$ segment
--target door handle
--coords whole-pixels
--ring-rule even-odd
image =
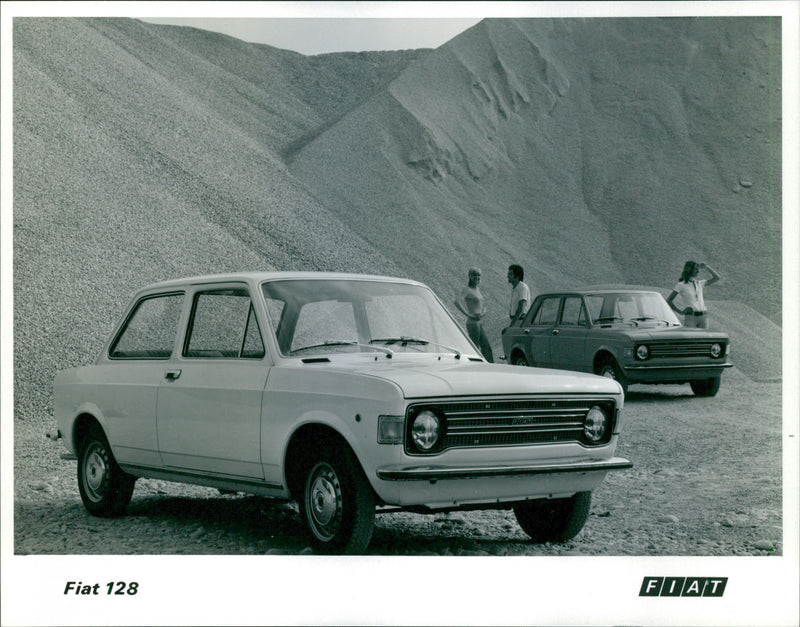
[[[552,335],[558,335],[560,331],[558,329],[554,329],[552,332]]]
[[[168,380],[176,380],[180,377],[181,373],[181,369],[175,369],[173,370],[167,370],[165,374],[165,378]]]

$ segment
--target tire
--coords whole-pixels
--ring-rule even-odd
[[[563,499],[543,499],[518,503],[512,508],[519,525],[534,542],[564,542],[570,540],[580,532],[589,516],[591,500],[591,492],[580,492],[569,498]]]
[[[614,379],[622,386],[623,393],[627,395],[628,386],[628,382],[614,359],[610,357],[605,357],[600,363],[597,370],[598,375]]]
[[[372,536],[375,516],[375,499],[373,491],[354,456],[349,450],[330,445],[322,448],[305,467],[302,497],[299,504],[301,517],[309,532],[313,550],[321,554],[364,554]]]
[[[703,397],[713,397],[718,393],[721,382],[721,377],[714,377],[704,380],[691,381],[690,385],[695,395]]]
[[[90,514],[101,517],[114,517],[122,515],[131,500],[136,478],[124,472],[118,465],[114,458],[106,437],[99,425],[94,424],[90,427],[86,436],[80,444],[77,473],[80,496],[85,507]]]
[[[512,365],[519,366],[527,367],[529,364],[527,359],[524,354],[517,353],[512,359]]]

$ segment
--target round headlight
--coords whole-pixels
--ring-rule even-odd
[[[711,345],[710,352],[712,358],[717,358],[721,356],[723,351],[723,346],[719,343],[715,343]]]
[[[649,348],[645,345],[639,345],[636,349],[636,355],[638,359],[643,360],[647,359],[649,355]]]
[[[439,420],[435,414],[428,410],[424,410],[417,415],[413,422],[411,432],[412,440],[417,448],[424,451],[429,451],[437,444],[440,433],[440,425]]]
[[[600,442],[606,434],[609,426],[609,420],[607,415],[599,406],[595,405],[589,411],[585,419],[584,428],[584,433],[589,442],[594,443]]]

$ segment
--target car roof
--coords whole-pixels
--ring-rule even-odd
[[[371,275],[351,273],[321,272],[293,271],[289,272],[237,272],[203,275],[167,280],[151,284],[143,287],[138,291],[146,291],[168,289],[201,284],[239,282],[255,283],[271,280],[367,280],[391,282],[399,282],[418,285],[423,285],[415,280],[378,275]]]
[[[614,294],[626,293],[633,294],[660,294],[657,290],[636,289],[622,288],[610,288],[594,289],[580,288],[582,289],[557,291],[542,293],[537,296],[537,298],[541,297],[573,295],[591,295]]]

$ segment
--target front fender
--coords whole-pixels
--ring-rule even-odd
[[[265,477],[269,481],[285,485],[285,471],[284,464],[291,440],[299,430],[310,425],[321,425],[334,431],[346,441],[369,475],[369,460],[375,457],[374,449],[377,445],[378,415],[404,415],[404,403],[402,392],[397,385],[377,378],[322,371],[305,371],[295,368],[273,368],[268,379],[262,406],[262,461]]]

